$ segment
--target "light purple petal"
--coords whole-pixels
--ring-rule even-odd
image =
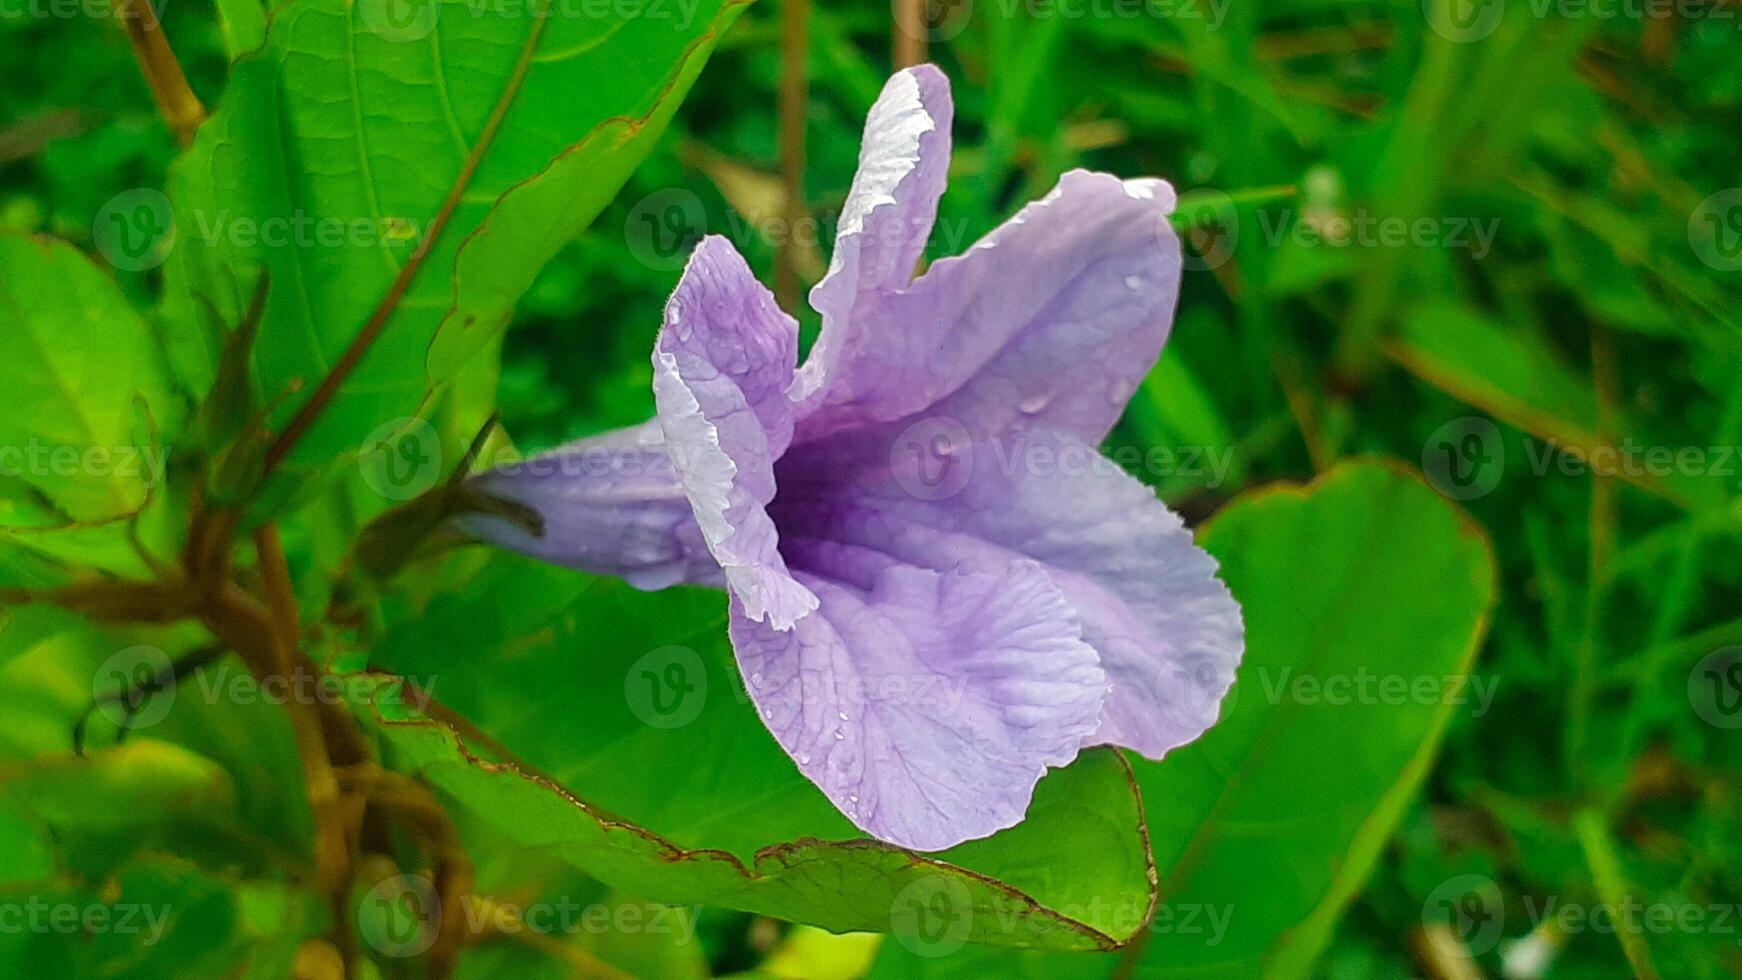
[[[1154,758],[1195,739],[1214,722],[1244,648],[1239,606],[1215,575],[1216,565],[1154,493],[1088,444],[1063,433],[1035,429],[995,442],[954,445],[893,425],[856,431],[815,447],[796,447],[780,465],[783,492],[774,512],[785,536],[811,536],[869,548],[927,568],[948,569],[962,564],[1031,559],[1044,569],[1081,621],[1083,638],[1096,652],[1113,688],[1090,744],[1112,743]],[[933,417],[920,426],[963,427],[952,419]],[[940,479],[917,483],[916,473],[938,473]],[[911,464],[912,457],[941,452],[937,457]]]
[[[764,507],[776,494],[772,465],[790,442],[793,420],[785,392],[793,376],[798,329],[727,241],[713,235],[699,243],[669,304],[653,356],[655,402],[667,449],[709,549],[748,617],[784,629],[816,606],[816,597],[789,576],[778,548],[778,535]]]
[[[1167,220],[1176,200],[1167,183],[1075,171],[964,255],[943,260],[912,282],[946,180],[952,109],[945,76],[924,65],[893,76],[873,109],[828,273],[810,295],[825,324],[810,360],[795,372],[797,329],[723,238],[700,243],[669,306],[653,358],[657,420],[633,434],[604,437],[623,458],[644,460],[644,473],[567,481],[493,474],[481,479],[499,494],[538,507],[552,532],[537,540],[488,517],[470,522],[490,539],[576,567],[621,574],[648,588],[690,580],[728,587],[732,643],[754,704],[797,766],[859,827],[879,838],[922,850],[936,850],[1019,823],[1047,766],[1067,764],[1085,744],[1117,743],[1157,759],[1212,725],[1244,648],[1239,609],[1177,517],[1096,450],[1155,361],[1170,329],[1180,278],[1179,243]]]
[[[800,768],[852,822],[874,837],[919,850],[938,850],[1012,826],[1022,819],[1045,767],[1067,764],[1096,725],[1107,682],[1060,593],[1034,564],[1023,561],[939,571],[918,568],[866,549],[788,539],[796,576],[821,599],[821,607],[784,632],[753,621],[734,603],[729,630],[752,700],[772,733]]]
[[[996,435],[1013,426],[1050,426],[1096,444],[1104,438],[1155,361],[1171,327],[1180,278],[1180,246],[1167,218],[1176,203],[1172,189],[1161,180],[1123,180],[1104,174],[1073,170],[1044,198],[1029,205],[963,255],[939,261],[908,289],[884,292],[854,309],[853,356],[830,372],[827,396],[799,423],[799,441],[815,440],[842,429],[912,416],[952,400],[951,414],[980,435]]]
[[[857,397],[856,382],[867,379],[842,371],[872,341],[857,313],[877,301],[880,294],[908,286],[932,229],[949,166],[953,109],[947,77],[933,65],[919,65],[892,75],[869,113],[864,130],[858,168],[840,218],[828,272],[810,293],[810,303],[822,316],[823,328],[814,350],[796,379],[792,394],[808,411],[824,402],[849,403]]]
[[[486,541],[542,560],[592,573],[619,576],[638,588],[657,589],[681,583],[723,585],[718,566],[708,552],[690,505],[665,450],[663,434],[655,421],[589,438],[472,478],[471,485],[486,494],[531,508],[543,519],[543,535],[534,535],[513,522],[482,513],[460,518],[459,525]]]

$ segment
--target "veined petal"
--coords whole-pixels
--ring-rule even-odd
[[[653,419],[642,425],[590,437],[477,476],[468,482],[485,494],[533,509],[543,521],[543,534],[534,534],[513,522],[488,514],[470,514],[458,520],[460,526],[488,542],[546,561],[596,574],[618,576],[641,589],[658,589],[681,583],[723,585],[718,566],[709,553],[666,449],[659,425]]]
[[[856,175],[841,215],[828,271],[810,293],[810,303],[823,317],[823,332],[793,385],[793,396],[809,410],[825,401],[853,401],[860,377],[841,370],[869,340],[857,315],[861,308],[876,302],[878,294],[908,286],[930,235],[945,184],[950,156],[953,109],[947,77],[933,65],[921,65],[895,73],[888,81],[867,117]]]
[[[773,463],[787,448],[792,432],[792,410],[785,397],[796,359],[797,328],[726,240],[713,235],[699,243],[670,302],[653,356],[655,402],[668,453],[707,545],[748,617],[782,629],[816,606],[816,597],[786,574],[774,525],[764,508],[775,495]]]
[[[729,630],[751,698],[770,730],[800,768],[851,821],[876,838],[919,850],[938,850],[1012,826],[1022,819],[1045,768],[1069,763],[1095,726],[1108,683],[1058,590],[1034,564],[1021,561],[937,571],[912,566],[867,549],[788,539],[797,575],[821,600],[820,607],[785,632],[751,620],[734,602]]]
[[[860,338],[848,362],[832,371],[828,395],[799,424],[798,439],[807,442],[847,428],[938,411],[956,418],[978,434],[997,435],[1013,427],[1052,427],[1096,444],[1104,438],[1159,355],[1171,327],[1180,281],[1180,249],[1168,220],[1176,199],[1163,180],[1127,180],[1080,170],[1065,174],[1051,193],[1029,205],[963,255],[939,261],[907,289],[882,293],[855,309],[853,337]]]
[[[1196,738],[1214,723],[1244,649],[1239,606],[1216,575],[1215,560],[1196,546],[1184,525],[1148,488],[1080,439],[1050,430],[1031,430],[999,441],[959,446],[913,437],[898,425],[859,430],[820,446],[799,446],[782,463],[783,493],[774,510],[784,534],[808,536],[870,548],[910,563],[941,570],[965,564],[1032,559],[1045,571],[1081,622],[1083,640],[1093,647],[1112,686],[1091,744],[1116,743],[1154,759]],[[915,482],[919,473],[938,473],[936,481]],[[845,479],[820,482],[815,474],[834,474]],[[937,459],[909,459],[939,452]]]

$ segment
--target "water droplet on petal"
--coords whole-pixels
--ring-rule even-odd
[[[849,717],[847,713],[843,711],[844,712],[838,712],[838,718],[843,721],[849,720]]]
[[[845,734],[842,730],[838,729],[833,733],[835,740],[845,740]]]
[[[1139,277],[1135,275],[1129,275],[1124,277],[1123,282],[1126,287],[1133,290],[1140,289],[1143,285],[1143,280]]]
[[[1108,391],[1108,399],[1112,404],[1121,405],[1130,399],[1134,391],[1134,386],[1129,380],[1119,379],[1112,384]]]
[[[809,754],[801,752],[797,755],[796,760],[800,765],[805,765],[809,764],[811,758]]]
[[[1040,392],[1024,399],[1018,403],[1018,409],[1025,414],[1035,414],[1043,410],[1050,401],[1051,395],[1047,392]]]

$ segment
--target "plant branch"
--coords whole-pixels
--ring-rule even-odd
[[[206,117],[204,106],[190,88],[184,73],[169,44],[150,0],[123,0],[121,18],[140,67],[160,113],[180,144],[185,147],[191,144],[195,130]]]
[[[895,0],[894,11],[894,26],[892,50],[894,67],[900,69],[924,63],[927,59],[928,27],[925,14],[926,0]]]

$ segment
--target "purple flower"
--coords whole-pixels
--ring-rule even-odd
[[[1157,759],[1213,724],[1243,649],[1240,610],[1176,515],[1097,450],[1159,354],[1171,324],[1182,266],[1168,218],[1176,199],[1167,183],[1078,171],[965,253],[912,278],[946,181],[952,109],[946,77],[928,65],[893,75],[872,109],[828,273],[810,294],[824,328],[806,364],[796,368],[797,327],[724,238],[699,243],[668,306],[654,352],[656,418],[642,426],[579,442],[478,478],[486,492],[533,507],[546,522],[538,536],[491,516],[468,519],[480,536],[530,555],[655,589],[684,582],[722,586],[730,593],[730,636],[749,694],[766,725],[803,773],[855,824],[874,837],[920,850],[938,850],[1019,823],[1046,767],[1068,764],[1085,745],[1116,744]]]

